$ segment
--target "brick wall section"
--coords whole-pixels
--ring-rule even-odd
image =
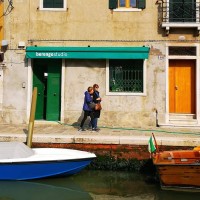
[[[129,160],[131,159],[144,160],[149,159],[150,157],[147,145],[125,145],[105,144],[70,144],[64,143],[66,144],[60,143],[33,143],[32,146],[34,148],[66,148],[80,150],[86,151],[94,153],[98,156],[99,155],[104,155],[113,157],[117,159],[117,158]],[[192,149],[192,147],[185,146],[179,147],[181,146],[159,146],[159,150],[161,151],[168,150],[178,150],[182,149],[184,150],[188,149]]]

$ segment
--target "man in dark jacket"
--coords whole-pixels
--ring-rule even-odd
[[[100,94],[98,90],[99,90],[99,86],[98,84],[94,84],[93,87],[93,92],[94,90],[93,97],[93,102],[96,104],[100,104],[100,103],[102,99],[100,96]],[[94,112],[93,117],[94,117],[93,121],[93,125],[94,125],[92,129],[94,131],[99,131],[98,127],[97,129],[98,118],[100,118],[100,114],[101,110],[94,110]]]

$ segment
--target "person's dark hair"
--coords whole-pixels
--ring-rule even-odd
[[[99,89],[99,85],[98,84],[94,84],[93,87],[94,91],[97,86]]]
[[[87,90],[89,92],[91,92],[93,89],[93,87],[89,86]]]

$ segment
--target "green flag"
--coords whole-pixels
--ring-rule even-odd
[[[153,138],[151,137],[153,136],[151,136],[148,143],[148,150],[151,154],[152,153],[156,151],[156,149]]]

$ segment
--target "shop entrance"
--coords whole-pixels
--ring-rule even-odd
[[[33,87],[37,87],[38,91],[37,97],[37,101],[35,117],[36,120],[42,120],[55,121],[60,120],[61,100],[61,72],[62,60],[60,59],[34,59],[33,62]]]

